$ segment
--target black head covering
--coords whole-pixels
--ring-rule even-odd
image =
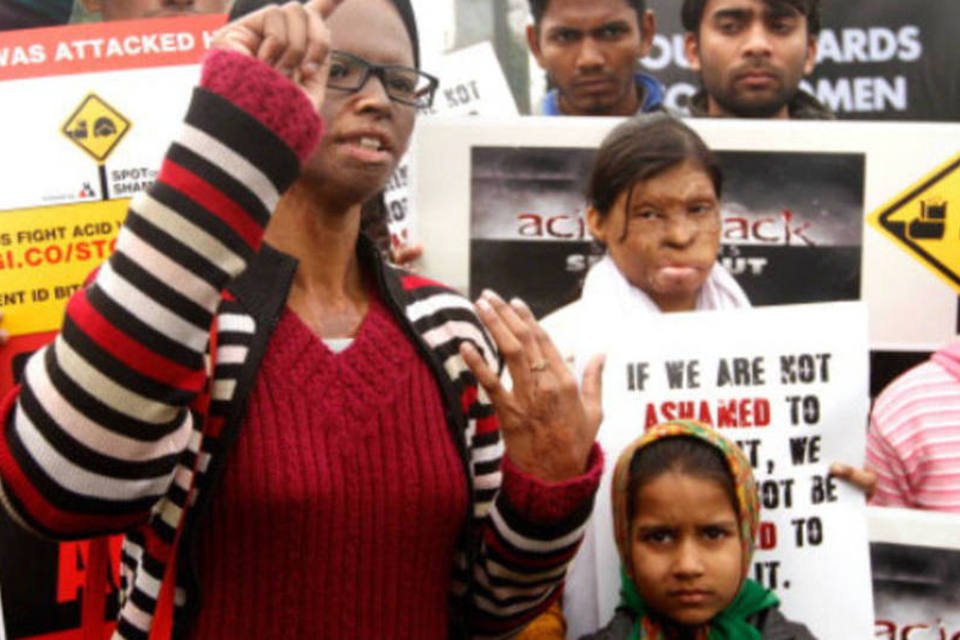
[[[410,0],[390,0],[397,10],[407,31],[409,37],[412,44],[415,66],[419,69],[420,63],[418,34],[415,16]],[[235,0],[229,15],[229,19],[233,20],[259,9],[269,4],[279,4],[268,0]]]

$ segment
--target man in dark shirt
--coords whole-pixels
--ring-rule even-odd
[[[692,69],[700,74],[702,89],[691,98],[689,109],[692,116],[770,118],[831,119],[835,116],[811,95],[798,87],[801,79],[812,71],[815,65],[820,24],[820,0],[684,0],[680,14],[685,31],[685,53]]]

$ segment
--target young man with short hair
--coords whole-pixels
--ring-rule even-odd
[[[663,109],[663,89],[655,78],[638,70],[638,61],[650,51],[655,28],[654,14],[646,9],[644,0],[529,0],[534,23],[527,28],[528,45],[539,65],[546,71],[551,87],[538,112],[544,115],[600,115],[623,116]]]
[[[811,95],[798,87],[801,79],[812,71],[815,65],[820,24],[820,0],[683,0],[681,18],[685,31],[685,53],[692,69],[700,74],[702,89],[690,99],[689,109],[692,116],[767,118],[830,119],[835,116]]]

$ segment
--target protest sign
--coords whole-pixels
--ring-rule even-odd
[[[921,3],[905,3],[894,0],[848,0],[821,3],[821,31],[818,37],[817,64],[811,76],[800,85],[844,119],[936,120],[949,121],[960,118],[960,83],[955,70],[960,59],[956,47],[952,46],[955,25],[960,19],[960,6],[952,0],[927,0]],[[684,54],[684,30],[680,21],[680,3],[669,0],[649,0],[647,6],[655,13],[657,28],[650,53],[640,64],[666,85],[666,105],[681,110],[701,83],[690,69]]]
[[[419,114],[427,117],[486,116],[503,117],[516,116],[518,112],[511,92],[491,44],[486,41],[445,54],[437,59],[430,72],[438,77],[440,81],[432,107]],[[410,159],[410,153],[402,159],[385,191],[384,197],[392,246],[396,247],[412,242],[416,225],[415,211],[408,206]]]
[[[176,131],[196,77],[196,65],[208,45],[211,32],[223,23],[223,15],[70,26],[5,33],[0,51],[8,51],[8,57],[0,56],[0,100],[4,105],[4,117],[0,123],[0,136],[6,143],[0,158],[0,175],[6,177],[0,199],[0,300],[4,311],[4,327],[14,338],[0,357],[0,387],[8,389],[13,380],[12,359],[33,345],[29,338],[58,328],[67,297],[81,285],[85,277],[111,253],[114,239],[126,213],[128,199],[152,185],[163,152]]]
[[[864,154],[766,152],[758,151],[721,151],[718,156],[725,170],[721,264],[735,277],[754,305],[858,299],[860,287],[864,166]],[[603,253],[592,247],[584,220],[586,203],[583,195],[595,152],[588,148],[539,148],[511,147],[473,147],[471,161],[470,296],[476,296],[486,286],[521,296],[540,317],[574,292],[589,266]],[[516,278],[530,262],[539,265],[535,272]],[[805,176],[802,182],[790,179],[797,174]],[[783,186],[770,190],[771,182]]]
[[[110,254],[130,198],[147,189],[155,178],[162,155],[177,129],[197,76],[197,65],[223,15],[81,25],[3,33],[0,39],[0,101],[4,106],[4,118],[0,120],[0,138],[5,142],[0,158],[0,175],[4,175],[4,188],[0,194],[0,304],[4,313],[4,327],[13,337],[0,353],[0,393],[10,390],[29,354],[47,343],[59,326],[68,297],[81,286],[88,274]],[[88,556],[88,541],[56,543],[27,534],[4,513],[0,514],[0,575],[9,637],[67,640],[80,637],[79,625]],[[120,537],[112,537],[107,618],[116,615]]]
[[[820,638],[868,638],[873,621],[864,497],[858,490],[829,476],[828,465],[837,460],[863,465],[868,381],[865,307],[857,302],[768,307],[763,309],[652,315],[645,319],[612,319],[603,327],[580,327],[580,332],[600,332],[607,352],[603,381],[604,420],[597,438],[610,460],[648,427],[672,419],[692,419],[710,424],[741,447],[753,467],[761,504],[761,524],[751,577],[780,595],[784,614],[807,625]],[[594,508],[592,539],[578,557],[563,600],[569,623],[576,626],[586,614],[587,626],[607,623],[619,599],[619,561],[614,542],[610,504],[610,464],[605,472]],[[579,353],[578,366],[591,354]]]
[[[687,119],[719,155],[731,182],[726,185],[722,205],[724,232],[722,258],[756,305],[818,300],[861,299],[867,303],[871,315],[870,344],[874,354],[915,354],[946,343],[958,333],[958,299],[952,287],[875,228],[864,224],[864,217],[956,155],[960,132],[958,124],[866,123]],[[412,198],[420,216],[418,233],[425,247],[424,272],[465,291],[495,285],[502,294],[531,296],[542,314],[572,300],[589,257],[585,249],[589,240],[582,214],[586,203],[581,188],[589,168],[588,155],[620,120],[612,118],[527,118],[517,121],[477,119],[464,123],[437,120],[420,122],[416,159]],[[473,252],[477,247],[490,252],[482,265]],[[473,279],[471,266],[484,269],[489,275]],[[792,213],[792,224],[785,225],[784,210]],[[887,379],[897,368],[884,367]]]

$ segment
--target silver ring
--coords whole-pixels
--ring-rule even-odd
[[[530,371],[535,373],[545,371],[548,367],[548,363],[544,359],[539,362],[534,364],[530,367]]]

